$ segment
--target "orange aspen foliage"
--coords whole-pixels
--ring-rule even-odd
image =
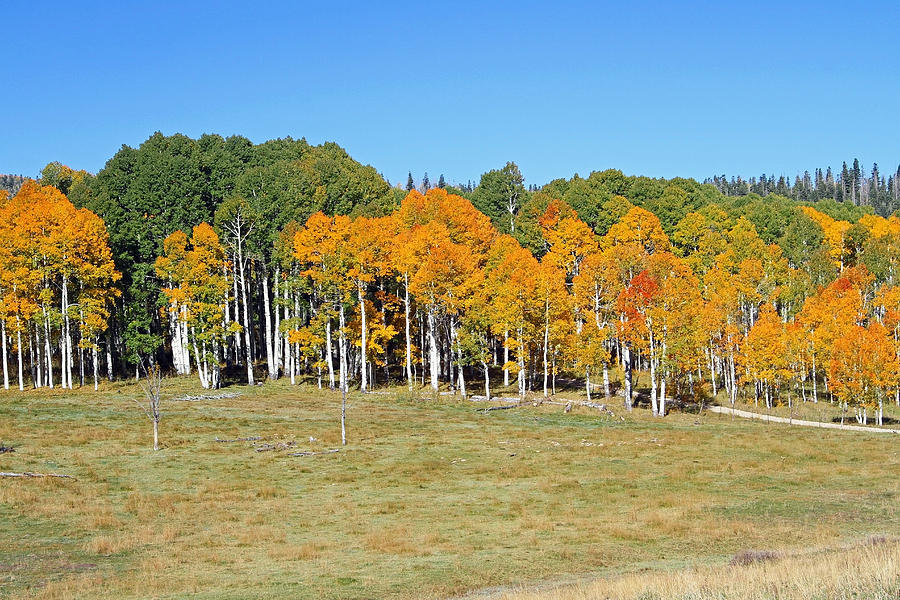
[[[624,215],[620,221],[611,227],[609,231],[603,239],[604,247],[619,245],[634,245],[643,249],[648,255],[658,251],[668,251],[670,247],[670,242],[664,231],[658,218],[652,213],[639,207],[633,207]]]
[[[645,270],[637,274],[621,292],[617,300],[617,310],[620,316],[617,326],[618,337],[630,348],[643,351],[650,349],[651,335],[650,309],[660,289],[659,284],[649,271]]]
[[[788,350],[785,326],[774,310],[769,304],[765,304],[760,311],[759,317],[747,335],[742,348],[742,360],[749,378],[748,383],[760,382],[772,390],[778,389],[790,375],[790,356]]]
[[[548,251],[543,260],[564,271],[568,280],[577,275],[582,261],[591,254],[598,252],[599,247],[592,230],[587,224],[580,220],[571,208],[561,201],[553,200],[539,221]]]
[[[858,224],[864,227],[872,238],[881,239],[888,237],[896,237],[900,236],[900,219],[896,216],[892,216],[887,219],[878,215],[866,214],[859,219]]]
[[[164,254],[156,260],[155,267],[158,276],[172,285],[161,290],[169,303],[169,311],[187,325],[201,384],[206,388],[217,388],[221,385],[220,368],[223,346],[227,335],[240,327],[235,323],[225,323],[224,306],[228,299],[229,283],[225,275],[225,253],[218,236],[210,225],[202,223],[193,228],[190,240],[182,231],[177,231],[167,237],[163,244]]]
[[[399,226],[403,228],[411,228],[415,225],[423,225],[433,221],[445,225],[451,242],[467,245],[475,255],[480,256],[486,253],[492,243],[498,235],[489,218],[474,207],[467,199],[451,194],[440,188],[431,188],[424,195],[414,190],[406,196],[396,214]]]
[[[886,329],[879,322],[872,322],[866,327],[855,325],[844,333],[835,343],[829,367],[829,379],[834,393],[845,406],[852,405],[865,409],[881,407],[884,400],[892,390],[896,388],[900,379],[900,365],[895,348]]]
[[[4,295],[6,318],[17,336],[25,330],[30,320],[40,318],[45,332],[59,328],[61,343],[62,386],[71,388],[75,331],[80,333],[78,344],[85,348],[96,348],[96,336],[106,329],[110,303],[119,291],[112,286],[122,276],[115,270],[104,221],[87,209],[78,209],[54,186],[42,186],[29,179],[14,197],[0,204],[0,237],[3,241],[5,258],[0,268],[0,290]],[[49,342],[45,348],[48,360],[52,352]],[[47,381],[52,384],[52,371]]]
[[[811,207],[801,207],[802,211],[822,228],[826,243],[829,249],[829,254],[835,265],[843,269],[847,257],[846,240],[846,235],[851,226],[849,222],[836,220],[829,216],[816,210]]]

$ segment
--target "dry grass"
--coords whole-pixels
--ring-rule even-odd
[[[639,410],[624,419],[607,419],[579,406],[569,414],[548,405],[485,414],[449,397],[420,400],[405,395],[351,395],[348,416],[349,445],[336,454],[291,458],[286,451],[256,452],[252,442],[216,443],[215,438],[262,436],[269,443],[294,439],[298,450],[322,450],[340,446],[339,395],[280,382],[247,389],[238,398],[164,404],[160,452],[152,453],[150,423],[131,405],[140,390],[132,385],[105,385],[100,392],[0,393],[0,439],[17,451],[0,456],[1,470],[63,472],[78,477],[73,480],[0,480],[0,598],[270,597],[361,598],[442,598],[476,590],[584,575],[618,575],[636,569],[672,571],[690,565],[724,565],[742,549],[775,549],[789,556],[804,548],[836,546],[877,533],[899,536],[900,457],[894,437],[772,426],[709,414],[677,414],[660,421]],[[168,381],[168,395],[199,392],[192,380]],[[777,560],[748,567],[774,569]]]
[[[485,600],[592,600],[610,599],[623,600],[759,600],[766,599],[795,600],[847,600],[861,598],[869,600],[896,600],[900,595],[900,542],[892,541],[876,545],[865,544],[854,547],[825,550],[778,558],[774,552],[761,551],[741,553],[734,565],[696,568],[665,572],[632,574],[585,583],[533,590],[510,591],[481,597]]]
[[[789,405],[786,397],[771,408],[766,408],[764,402],[755,403],[752,397],[742,398],[736,403],[736,408],[761,414],[767,414],[772,416],[826,423],[839,423],[841,419],[841,407],[835,402],[829,402],[827,394],[821,394],[819,402],[815,403],[811,401],[804,402],[792,396],[792,400]],[[900,429],[900,407],[890,398],[884,405],[884,427]],[[855,416],[855,409],[851,407],[849,411],[844,414],[846,424],[858,425]],[[721,391],[716,400],[722,406],[730,406],[727,396]],[[874,411],[869,409],[867,425],[873,427],[877,427]]]

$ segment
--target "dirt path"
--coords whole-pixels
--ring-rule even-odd
[[[783,423],[793,425],[811,427],[881,433],[891,433],[900,434],[900,430],[895,429],[881,428],[853,425],[843,425],[836,423],[824,423],[772,416],[745,411],[728,407],[710,406],[706,408],[712,412],[721,414],[732,415],[744,418],[757,419],[769,422]]]

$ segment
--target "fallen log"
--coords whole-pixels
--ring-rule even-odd
[[[568,407],[567,413],[574,407],[577,406],[596,409],[611,416],[615,416],[606,404],[577,400],[571,400],[562,398],[558,400],[553,400],[546,398],[538,398],[530,403],[534,406],[538,406],[542,404],[547,404]],[[477,409],[476,412],[486,412],[492,410],[501,410],[523,406],[517,399],[493,397],[489,400],[484,396],[476,396],[468,397],[471,402],[508,402],[509,404],[500,405],[484,409]]]
[[[523,405],[515,404],[509,404],[507,405],[502,405],[489,407],[482,409],[476,409],[476,412],[480,412],[485,413],[490,411],[511,409],[518,408]]]
[[[63,474],[49,473],[23,472],[21,473],[13,472],[0,472],[0,477],[11,477],[34,478],[63,478],[75,480],[77,479],[72,476]]]
[[[295,442],[291,441],[287,442],[280,442],[273,444],[265,444],[259,445],[255,447],[256,452],[274,451],[279,450],[284,450],[295,447]]]
[[[15,452],[15,448],[11,446],[7,447],[8,446],[0,446],[0,454],[7,453]]]
[[[290,453],[289,456],[293,456],[304,457],[317,455],[337,453],[341,449],[328,449],[330,450],[320,451],[315,452],[313,451],[304,451],[300,452]]]
[[[229,439],[221,439],[217,437],[215,439],[216,442],[223,443],[228,443],[248,441],[259,441],[263,438],[256,436],[254,437],[249,437]]]
[[[593,408],[604,411],[608,409],[606,404],[601,404],[590,402],[582,402],[578,405],[586,407]]]
[[[566,400],[564,398],[562,402],[545,400],[546,403],[564,406],[568,404],[575,406],[579,406],[596,409],[607,413],[610,415],[614,416],[614,413],[610,410],[606,404],[603,404],[585,401],[575,400]]]
[[[468,396],[468,400],[474,402],[513,402],[518,403],[519,401],[518,397],[514,398],[509,398],[497,396],[492,396],[491,398],[481,395],[472,395]]]
[[[199,395],[195,396],[189,395],[177,397],[172,399],[174,401],[184,401],[191,402],[232,398],[241,396],[241,392],[222,392],[224,393],[217,394]]]

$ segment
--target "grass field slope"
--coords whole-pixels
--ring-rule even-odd
[[[660,573],[640,573],[573,585],[565,585],[528,591],[523,590],[497,594],[493,600],[581,600],[614,598],[624,600],[754,600],[774,598],[785,600],[847,600],[861,598],[869,600],[894,600],[900,596],[900,543],[874,536],[857,546],[828,548],[796,555],[781,555],[771,552],[744,552],[737,554],[727,566],[696,568]]]
[[[660,420],[641,407],[629,414],[613,406],[613,415],[576,405],[569,413],[558,404],[484,411],[485,404],[400,391],[350,395],[347,416],[348,445],[340,446],[340,394],[277,382],[204,393],[191,379],[165,380],[159,452],[152,452],[152,424],[133,402],[142,393],[134,384],[105,384],[97,394],[63,390],[0,394],[0,445],[15,451],[0,453],[0,471],[66,474],[74,478],[0,478],[0,596],[12,598],[437,598],[475,596],[583,598],[847,598],[858,581],[861,597],[896,598],[897,546],[893,540],[900,535],[900,446],[897,435],[792,427],[710,413],[674,413]],[[753,551],[752,558],[745,567],[727,567],[735,555]],[[792,596],[791,589],[818,581],[822,587]],[[171,400],[189,394],[194,401]],[[547,583],[578,582],[575,587]]]

